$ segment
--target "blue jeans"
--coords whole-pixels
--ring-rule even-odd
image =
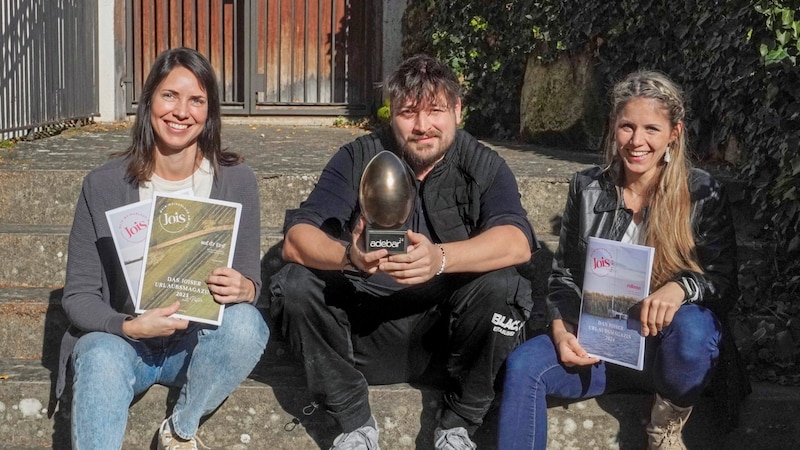
[[[173,430],[181,438],[190,438],[196,434],[201,417],[214,411],[250,373],[260,359],[269,337],[269,330],[260,312],[252,305],[243,303],[226,306],[221,325],[217,327],[193,322],[187,329],[170,337],[133,341],[108,333],[94,332],[81,336],[72,353],[74,373],[72,412],[72,443],[75,450],[94,449],[118,449],[122,447],[128,414],[128,409],[134,397],[156,384],[180,388],[180,393],[172,414]]]
[[[547,335],[540,335],[522,344],[507,358],[498,433],[499,450],[523,449],[545,449],[547,444],[547,395],[564,399],[583,399],[632,387],[659,393],[663,397],[680,406],[692,405],[708,384],[719,356],[719,344],[721,340],[721,325],[710,309],[697,305],[684,305],[678,310],[672,323],[657,336],[647,338],[645,346],[645,366],[642,372],[603,362],[590,366],[570,369],[561,364],[551,338]]]

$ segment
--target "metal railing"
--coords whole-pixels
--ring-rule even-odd
[[[97,0],[0,0],[0,140],[20,137],[48,126],[87,119],[98,115],[99,108],[98,91],[98,21]]]

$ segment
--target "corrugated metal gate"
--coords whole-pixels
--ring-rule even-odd
[[[0,0],[0,72],[0,140],[18,137],[47,125],[89,118],[98,115],[97,34],[97,0]]]
[[[162,50],[179,46],[195,48],[208,57],[217,72],[223,104],[223,113],[253,115],[362,115],[370,112],[377,94],[372,84],[380,78],[380,2],[367,0],[127,0],[127,23],[128,67],[133,69],[126,79],[129,111],[134,112],[143,82],[152,63]]]

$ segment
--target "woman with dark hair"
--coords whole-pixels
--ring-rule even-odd
[[[110,449],[122,447],[129,406],[134,397],[156,383],[181,389],[171,415],[159,427],[159,449],[197,449],[199,419],[215,410],[251,372],[263,352],[269,336],[267,325],[254,305],[260,290],[260,209],[256,177],[237,154],[220,148],[221,117],[217,82],[209,62],[195,50],[180,48],[165,51],[156,59],[144,86],[132,131],[132,145],[109,162],[91,171],[85,178],[76,209],[69,244],[69,256],[62,304],[71,324],[63,339],[57,396],[63,392],[67,365],[71,362],[73,376],[72,441],[75,449]],[[109,210],[152,197],[154,192],[189,191],[196,196],[236,202],[242,205],[240,224],[231,268],[215,268],[205,281],[216,302],[226,306],[221,325],[214,326],[172,317],[179,309],[180,301],[136,316],[104,213]]]
[[[589,398],[626,387],[640,387],[656,394],[647,431],[649,449],[684,449],[681,433],[692,407],[710,381],[720,355],[722,322],[737,296],[736,247],[732,220],[722,186],[705,171],[690,167],[687,156],[682,92],[671,80],[658,72],[640,71],[628,76],[612,89],[609,128],[604,146],[606,165],[578,172],[571,181],[546,301],[551,318],[550,335],[543,334],[524,343],[508,357],[499,428],[500,449],[545,449],[547,444],[546,395],[568,399]],[[641,334],[646,337],[644,372],[602,362],[588,355],[576,339],[587,241],[593,236],[653,247],[655,251],[650,294],[641,301]]]

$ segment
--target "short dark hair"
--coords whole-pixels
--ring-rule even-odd
[[[241,155],[221,149],[221,110],[218,83],[213,68],[207,58],[194,49],[182,47],[167,50],[161,53],[154,62],[144,84],[138,102],[135,120],[131,133],[132,141],[131,146],[121,154],[129,159],[127,173],[130,181],[140,184],[150,179],[154,168],[155,135],[150,120],[153,96],[158,85],[177,67],[183,67],[194,74],[205,93],[208,107],[207,116],[203,129],[198,137],[197,146],[211,163],[216,177],[218,165],[232,165],[241,161]]]
[[[462,88],[457,78],[451,69],[435,58],[423,54],[419,54],[404,60],[399,66],[388,78],[384,84],[384,94],[389,100],[393,110],[404,105],[406,101],[411,100],[413,107],[434,103],[439,99],[439,95],[443,94],[447,102],[446,106],[450,108],[454,107],[461,97]]]

